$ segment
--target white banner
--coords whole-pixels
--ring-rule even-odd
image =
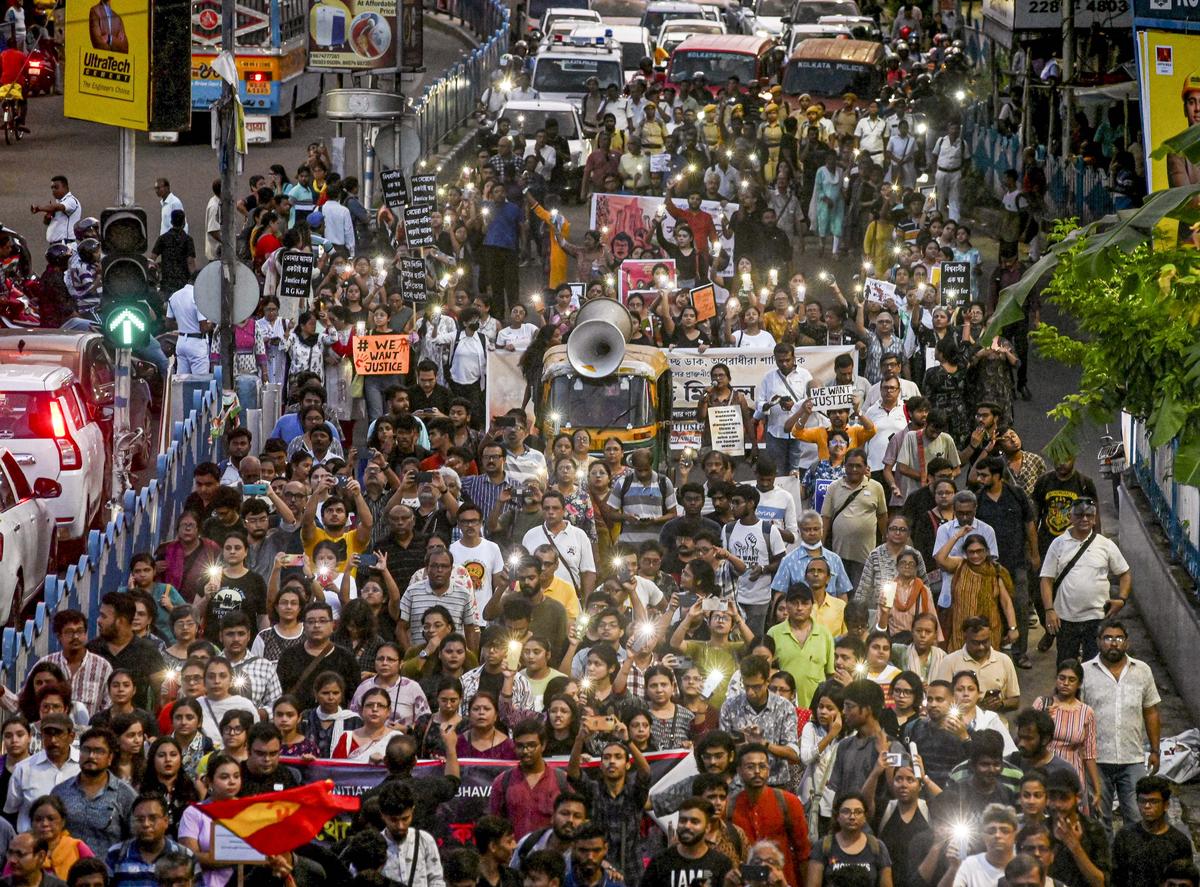
[[[524,398],[525,380],[519,365],[522,353],[499,350],[488,352],[487,371],[485,427],[490,427],[493,417],[499,416],[514,408],[520,408]],[[532,422],[533,418],[532,401],[525,411]]]
[[[744,394],[751,406],[755,404],[759,385],[766,374],[776,367],[773,352],[769,350],[754,351],[732,348],[710,348],[702,354],[695,351],[673,349],[667,354],[672,376],[673,394],[672,449],[680,450],[686,447],[701,449],[702,426],[696,419],[696,405],[711,383],[710,375],[713,365],[723,364],[729,367],[733,389]],[[807,370],[817,384],[827,384],[834,379],[834,361],[838,355],[845,353],[856,355],[853,345],[800,347],[795,350],[797,367]]]

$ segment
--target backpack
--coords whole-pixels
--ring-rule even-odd
[[[634,472],[630,471],[623,478],[619,492],[620,500],[623,507],[625,497],[636,478]],[[665,506],[665,501],[668,495],[668,483],[666,478],[662,474],[658,474],[658,483],[661,497]]]
[[[824,859],[828,865],[828,857],[832,850],[833,838],[835,837],[831,834],[821,838],[821,847],[823,860]],[[867,844],[868,850],[878,857],[881,845],[880,841],[873,834],[866,834]]]
[[[503,775],[500,787],[500,796],[501,810],[500,815],[507,816],[507,793],[511,786],[515,774],[521,771],[518,765],[514,765]],[[560,792],[568,791],[570,787],[566,775],[560,768],[550,767]],[[539,837],[545,830],[538,833]]]
[[[551,830],[549,826],[529,832],[518,846],[515,853],[516,859],[519,866],[533,850],[545,834]]]

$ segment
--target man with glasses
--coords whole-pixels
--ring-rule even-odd
[[[534,636],[546,639],[551,645],[551,662],[559,663],[567,645],[568,613],[560,601],[549,598],[542,585],[544,575],[548,574],[554,579],[550,560],[540,548],[537,556],[520,558],[514,570],[514,581],[512,586],[490,600],[484,610],[484,619],[490,621],[499,618],[503,611],[504,600],[512,598],[523,598],[532,605],[528,631]],[[575,603],[575,613],[571,620],[578,616],[578,599]],[[548,558],[544,564],[541,560],[542,556]]]
[[[1167,866],[1175,860],[1191,860],[1193,855],[1192,841],[1185,833],[1170,824],[1168,817],[1168,807],[1172,792],[1170,782],[1161,776],[1149,776],[1138,780],[1135,787],[1141,822],[1126,822],[1114,839],[1112,850],[1112,875],[1110,883],[1114,887],[1157,887]]]
[[[1057,639],[1057,664],[1072,658],[1082,661],[1095,659],[1099,652],[1097,640],[1102,621],[1117,617],[1131,594],[1131,574],[1129,566],[1115,543],[1096,530],[1097,508],[1094,500],[1080,499],[1071,506],[1071,523],[1068,531],[1054,539],[1047,550],[1040,573],[1042,601],[1046,616],[1046,631]],[[1117,598],[1112,598],[1110,592],[1110,576],[1116,576],[1118,584]]]
[[[3,879],[3,883],[12,887],[63,887],[63,882],[45,868],[50,849],[48,842],[43,838],[35,838],[30,832],[15,835],[9,844],[5,855],[9,871],[8,876]]]
[[[281,791],[300,785],[303,781],[297,770],[289,766],[281,766],[282,735],[273,722],[261,721],[252,725],[247,736],[248,757],[242,764],[242,785],[239,795],[243,797]]]
[[[137,792],[129,785],[108,771],[117,747],[117,737],[108,728],[94,727],[84,733],[80,741],[78,774],[55,787],[51,793],[62,801],[67,812],[65,824],[72,837],[83,841],[96,856],[103,857],[111,847],[129,837],[129,819]]]
[[[40,723],[43,746],[42,750],[19,762],[13,769],[4,808],[5,814],[17,814],[16,827],[19,832],[27,831],[31,828],[30,807],[36,799],[51,792],[53,788],[80,773],[78,750],[73,747],[75,733],[74,724],[66,714],[52,713],[42,718]]]
[[[473,503],[466,503],[458,510],[457,525],[461,531],[461,538],[450,545],[449,550],[455,565],[465,568],[471,578],[477,605],[482,612],[498,590],[502,591],[509,583],[503,555],[498,545],[482,536],[483,515],[481,509]]]
[[[1160,736],[1159,695],[1153,673],[1147,664],[1128,655],[1128,632],[1120,621],[1104,623],[1099,634],[1100,655],[1084,663],[1083,695],[1095,712],[1097,735],[1097,759],[1103,792],[1100,813],[1105,825],[1110,827],[1113,797],[1119,798],[1122,821],[1130,824],[1138,818],[1136,787],[1137,781],[1148,774],[1142,751],[1148,742],[1150,750],[1148,761],[1151,776],[1159,769]]]
[[[1008,876],[1008,869],[1013,867],[1017,860],[1023,859],[1037,861],[1041,875],[1035,887],[1046,887],[1051,883],[1056,887],[1060,887],[1061,882],[1048,880],[1049,869],[1053,865],[1058,848],[1050,828],[1048,819],[1044,818],[1035,822],[1029,822],[1021,827],[1016,838],[1018,854],[1006,869],[1006,880]],[[1022,883],[1032,884],[1032,877],[1028,880],[1023,880]]]
[[[875,427],[877,433],[864,445],[867,451],[868,463],[873,478],[888,488],[883,472],[886,453],[894,435],[903,433],[909,422],[901,396],[901,379],[897,376],[889,378],[885,376],[878,384],[878,396],[872,403],[868,395],[868,403],[864,415]]]
[[[1046,873],[1046,867],[1041,860],[1034,857],[1022,850],[1005,866],[1003,878],[998,883],[1002,883],[1008,887],[1060,887],[1059,882],[1049,878]]]
[[[815,559],[822,559],[827,563],[830,573],[828,588],[829,593],[840,598],[845,598],[854,589],[839,554],[823,545],[824,526],[820,512],[806,509],[800,516],[798,523],[799,545],[784,557],[774,575],[771,591],[786,593],[792,584],[805,581],[808,564]]]
[[[502,444],[496,441],[483,444],[480,457],[481,473],[462,478],[462,492],[464,500],[468,500],[475,504],[484,516],[490,516],[500,499],[501,491],[513,488],[506,473],[505,450]]]
[[[361,681],[361,671],[356,657],[348,650],[333,643],[331,639],[334,625],[332,606],[322,601],[313,601],[304,608],[304,642],[290,647],[279,657],[278,672],[280,683],[286,692],[298,697],[301,710],[316,707],[316,701],[313,686],[313,680],[319,672],[334,671],[343,678],[346,687],[356,687]]]
[[[542,721],[532,717],[515,724],[512,735],[517,754],[517,766],[496,777],[491,784],[488,812],[511,822],[514,836],[519,839],[536,830],[550,827],[559,794],[570,789],[565,774],[558,768],[548,767],[543,757],[546,740],[546,728]]]
[[[262,657],[249,653],[249,647],[254,637],[254,627],[248,615],[240,610],[225,616],[220,625],[220,639],[224,655],[229,660],[233,670],[233,688],[235,692],[251,699],[257,707],[260,719],[268,720],[274,704],[282,692],[275,664]]]
[[[565,520],[565,499],[558,491],[551,490],[542,495],[543,522],[525,533],[522,544],[526,550],[532,550],[545,543],[553,545],[559,557],[557,573],[564,581],[570,583],[580,597],[585,598],[595,587],[597,573],[591,541],[584,531]],[[674,502],[673,490],[670,501]]]
[[[132,816],[134,837],[112,847],[104,858],[112,877],[110,884],[114,887],[158,887],[155,866],[158,859],[166,854],[178,854],[190,859],[194,858],[189,850],[167,835],[170,823],[165,796],[156,792],[147,792],[138,796],[133,805]]]
[[[88,634],[86,618],[82,612],[70,608],[55,613],[52,622],[52,629],[60,646],[60,650],[50,653],[38,660],[37,665],[47,662],[57,665],[69,679],[73,700],[82,703],[92,716],[96,714],[108,704],[107,683],[113,666],[103,657],[87,649]]]
[[[947,654],[933,671],[933,679],[953,681],[954,676],[964,670],[974,673],[982,697],[979,701],[979,707],[999,713],[1017,709],[1020,703],[1020,688],[1018,676],[1010,657],[993,647],[991,626],[986,616],[970,616],[962,623],[963,647]]]
[[[947,846],[947,854],[953,887],[995,887],[1014,855],[1015,839],[1018,827],[1017,817],[1012,808],[1001,804],[989,804],[983,812],[980,828],[982,833],[984,852],[965,855],[958,841],[952,839]]]
[[[939,527],[934,539],[933,552],[939,552],[954,536],[959,537],[947,553],[948,557],[963,558],[966,539],[974,535],[979,535],[986,541],[989,555],[993,558],[998,558],[998,547],[995,533],[992,527],[977,517],[978,501],[974,493],[964,489],[955,494],[953,504],[955,519],[944,523]],[[942,577],[939,595],[936,602],[939,610],[950,607],[952,600],[951,587],[955,570],[945,568],[939,561],[942,568]]]
[[[428,548],[424,576],[412,580],[401,597],[395,636],[403,649],[412,644],[421,645],[425,643],[423,620],[426,610],[435,605],[441,605],[449,611],[454,624],[464,632],[469,650],[479,650],[479,611],[476,605],[473,588],[467,583],[452,581],[453,559],[444,547]]]

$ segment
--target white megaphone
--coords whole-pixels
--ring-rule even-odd
[[[611,374],[618,368],[625,352],[626,344],[633,334],[634,320],[629,311],[620,303],[610,299],[598,298],[584,303],[576,317],[576,323],[567,340],[567,356],[571,365],[580,375],[591,378],[602,378]]]

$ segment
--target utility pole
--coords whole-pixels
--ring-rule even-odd
[[[117,346],[114,350],[114,400],[110,494],[110,506],[114,514],[121,505],[125,491],[128,486],[128,471],[131,460],[130,412],[132,348]],[[118,206],[127,207],[135,204],[136,132],[132,129],[123,127],[118,130],[119,137],[117,191]]]
[[[221,185],[220,209],[221,233],[220,261],[222,266],[220,323],[218,328],[223,388],[233,389],[233,303],[236,266],[234,221],[237,125],[236,102],[236,86],[222,79],[222,93],[219,118],[220,135],[218,157]],[[221,48],[234,56],[236,72],[235,18],[235,0],[222,0],[222,33]]]

